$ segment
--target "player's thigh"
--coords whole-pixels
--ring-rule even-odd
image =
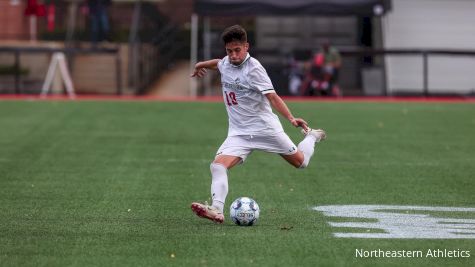
[[[215,158],[214,163],[219,163],[223,165],[227,168],[231,168],[236,165],[245,161],[247,157],[252,151],[252,146],[251,141],[249,136],[228,136],[218,150]]]
[[[279,154],[288,155],[294,154],[297,152],[297,148],[295,145],[285,132],[282,132],[275,135],[269,136],[256,136],[252,138],[252,143],[255,149],[261,150],[266,152]]]
[[[285,132],[282,132],[278,134],[273,136],[267,136],[257,137],[254,141],[254,145],[255,143],[257,149],[272,153],[276,153],[280,155],[288,162],[292,165],[299,168],[302,164],[304,159],[303,153],[297,150],[297,148],[295,145]]]

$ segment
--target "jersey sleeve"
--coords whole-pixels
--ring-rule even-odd
[[[222,68],[225,61],[227,57],[227,56],[223,58],[218,62],[217,66],[218,68],[218,70],[221,74],[222,72]]]
[[[263,66],[259,63],[249,70],[249,80],[251,87],[256,89],[258,90],[263,94],[274,93],[275,91],[271,81],[266,71]]]

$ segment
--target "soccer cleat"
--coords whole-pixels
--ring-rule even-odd
[[[316,142],[318,142],[322,141],[326,139],[326,134],[324,130],[320,129],[314,129],[308,128],[307,132],[305,129],[303,129],[301,130],[302,134],[306,135],[304,136],[310,135],[314,136],[316,138]]]
[[[224,221],[224,216],[222,212],[221,212],[216,208],[212,206],[209,206],[207,202],[205,202],[205,204],[195,202],[191,204],[191,208],[194,213],[198,216],[202,218],[208,219],[214,222],[219,223],[223,223]]]

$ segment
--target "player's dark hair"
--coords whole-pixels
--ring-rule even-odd
[[[242,26],[238,25],[234,25],[225,29],[222,34],[221,37],[225,45],[229,43],[237,41],[238,42],[242,43],[246,43],[247,41],[247,35],[246,31]]]

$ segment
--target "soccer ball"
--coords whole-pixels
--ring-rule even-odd
[[[256,223],[259,217],[260,210],[258,204],[253,199],[246,197],[240,197],[233,202],[230,207],[230,217],[234,223],[240,226],[251,226]]]

